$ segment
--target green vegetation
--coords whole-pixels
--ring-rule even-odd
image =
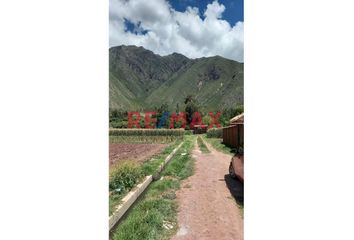
[[[184,131],[184,129],[110,129],[109,131],[109,135],[112,136],[161,136],[174,136],[183,139]]]
[[[191,175],[192,175],[193,171],[193,162],[192,162],[190,154],[194,144],[195,136],[186,136],[186,138],[185,142],[181,148],[177,151],[176,156],[173,161],[171,161],[169,165],[168,165],[163,173],[163,175],[168,176],[172,176],[177,177],[181,180],[186,178]]]
[[[114,231],[112,234],[112,240],[143,240],[164,239],[168,239],[177,231],[177,221],[176,217],[177,213],[177,205],[175,201],[175,191],[180,188],[180,181],[193,173],[193,161],[191,157],[191,151],[195,140],[195,136],[186,136],[185,142],[173,158],[162,174],[163,178],[151,184],[142,199],[135,205],[126,218]]]
[[[222,143],[222,139],[218,138],[202,138],[205,140],[210,144],[217,150],[230,155],[233,156],[233,149],[229,147]]]
[[[222,138],[223,131],[222,128],[211,128],[210,130],[209,128],[206,134],[207,138]]]
[[[161,100],[168,103],[171,106],[175,106],[177,103],[182,104],[186,96],[190,95],[194,95],[201,107],[201,110],[212,111],[223,109],[225,107],[243,103],[243,64],[220,57],[208,57],[194,60],[191,64],[183,68],[168,79],[148,96],[146,100],[147,104],[153,104]]]
[[[128,128],[128,111],[136,111],[141,113],[140,127],[144,129],[144,122],[143,111],[156,111],[156,127],[165,112],[176,112],[185,111],[187,119],[187,131],[194,111],[200,111],[204,123],[208,125],[212,121],[207,112],[212,111],[214,115],[218,110],[221,114],[218,120],[222,126],[227,126],[231,118],[243,112],[243,64],[217,56],[192,60],[180,54],[173,54],[162,57],[141,47],[129,46],[118,46],[109,49],[109,61],[110,115],[109,126],[113,128]],[[169,128],[168,121],[158,127]],[[181,128],[181,122],[176,122],[174,127]]]
[[[218,121],[219,122],[221,126],[228,126],[229,124],[230,119],[244,112],[244,108],[242,104],[238,104],[234,107],[225,107],[220,110],[221,114],[222,113],[219,118]],[[233,106],[232,104],[228,106]]]
[[[170,143],[176,141],[176,137],[172,136],[110,136],[109,138],[109,142],[112,143]]]
[[[161,153],[154,156],[149,159],[141,164],[130,162],[124,162],[114,166],[110,173],[109,188],[110,186],[109,207],[109,214],[111,215],[116,207],[127,192],[137,185],[144,176],[152,175],[156,175],[158,169],[160,165],[165,159],[182,141],[180,140],[176,140],[163,150]]]
[[[111,215],[114,211],[115,209],[121,201],[123,197],[124,194],[115,194],[112,192],[109,197],[109,215]]]
[[[200,113],[202,118],[202,122],[208,127],[211,122],[211,117],[209,116],[209,112],[204,110],[198,105],[197,101],[194,100],[194,102],[187,102],[183,110],[186,114],[186,126],[185,130],[189,130],[189,125],[192,119],[194,112],[201,109]],[[109,124],[110,128],[115,129],[128,129],[128,112],[123,110],[110,109],[110,115]],[[166,108],[166,104],[162,104],[159,108],[154,109],[157,115],[152,115],[151,119],[152,118],[156,118],[156,122],[155,129],[159,129],[161,130],[165,129],[169,129],[170,125],[170,114],[174,113],[172,109],[172,113]],[[232,107],[220,109],[221,114],[218,119],[219,124],[222,126],[228,126],[230,119],[242,113],[243,105],[238,105],[234,108]],[[140,116],[139,129],[145,129],[145,113],[140,111]],[[182,128],[182,121],[174,122],[174,129]],[[163,117],[163,113],[167,112],[169,115],[161,125],[160,121]],[[159,112],[163,108],[165,108],[164,112]],[[215,111],[211,114],[216,115],[217,111]],[[213,127],[217,127],[215,124]],[[192,96],[188,96],[192,98]],[[133,118],[135,119],[135,115]]]
[[[240,213],[243,219],[244,216],[244,204],[242,203],[237,203],[240,210]]]
[[[155,175],[160,165],[165,159],[181,142],[182,141],[177,141],[171,144],[162,151],[163,152],[159,154],[146,161],[142,164],[142,170],[145,176],[150,175]]]
[[[138,181],[142,177],[142,173],[140,169],[138,164],[133,162],[127,161],[128,162],[121,163],[111,169],[110,173],[109,186],[110,190],[120,191],[130,190]]]
[[[131,111],[141,111],[145,110],[150,111],[161,105],[161,103],[166,103],[169,111],[184,110],[183,104],[185,99],[188,95],[194,95],[199,104],[201,111],[222,111],[232,106],[243,104],[243,63],[238,62],[220,57],[219,56],[195,59],[190,59],[180,54],[173,54],[163,57],[141,47],[129,46],[118,46],[109,49],[109,70],[110,108],[115,109],[123,109]]]
[[[203,154],[204,153],[210,153],[209,149],[207,147],[204,143],[201,137],[199,136],[198,135],[197,142],[199,147]]]
[[[132,189],[142,178],[143,174],[141,169],[139,165],[133,162],[126,161],[115,166],[110,169],[109,180],[109,188],[110,192],[109,205],[110,215],[115,207],[120,201],[123,195]]]
[[[185,135],[193,135],[193,131],[191,130],[185,130]]]
[[[193,96],[194,95],[190,95],[186,97],[184,101],[185,106],[186,120],[187,125],[191,125],[190,124],[192,121],[194,113],[199,112],[199,105],[197,101]]]
[[[112,128],[127,128],[128,126],[128,112],[120,109],[121,110],[115,109],[109,109],[109,126]]]
[[[208,111],[203,111],[203,107],[199,103],[193,95],[188,95],[184,100],[184,111],[186,115],[186,125],[185,130],[189,130],[189,125],[191,122],[195,112],[200,112],[203,124],[207,126],[212,122],[212,118],[210,116]],[[152,111],[156,113],[150,117],[157,120],[153,129],[149,129],[152,131],[157,129],[160,130],[169,129],[170,125],[170,117],[173,111],[173,109],[171,113],[168,106],[166,103],[162,103],[161,106],[157,107],[155,106]],[[109,122],[110,128],[115,129],[124,129],[128,128],[128,113],[126,110],[118,109],[110,109]],[[234,107],[224,108],[220,110],[221,114],[218,118],[218,122],[219,122],[221,126],[225,126],[229,125],[229,120],[235,116],[243,112],[243,105],[236,105],[235,109]],[[135,129],[138,130],[145,129],[145,113],[140,111],[140,117],[139,128]],[[182,121],[178,121],[173,124],[175,129],[182,128]],[[180,109],[179,104],[177,104],[179,107],[175,109]],[[211,114],[217,114],[216,110],[215,112]],[[132,118],[135,119],[135,114]],[[133,127],[136,128],[135,124]],[[180,113],[177,111],[178,115]]]
[[[172,142],[178,140],[183,140],[184,133],[184,129],[109,129],[109,137],[110,143],[123,143],[127,142],[134,143],[167,143]]]

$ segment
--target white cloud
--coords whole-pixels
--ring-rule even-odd
[[[243,63],[243,22],[237,22],[233,27],[226,21],[222,19],[222,14],[225,10],[225,6],[215,1],[207,6],[207,8],[203,14],[204,20],[200,16],[200,10],[197,8],[187,7],[186,12],[179,12],[173,9],[166,0],[110,0],[110,18],[109,29],[110,46],[125,45],[131,45],[142,46],[160,55],[167,55],[176,52],[186,55],[187,57],[194,58],[218,55],[238,61]],[[125,23],[126,19],[135,25],[135,31],[129,32]]]
[[[213,18],[221,18],[222,13],[225,11],[225,6],[221,4],[220,4],[216,1],[215,0],[212,4],[208,4],[207,9],[204,14],[206,17]]]

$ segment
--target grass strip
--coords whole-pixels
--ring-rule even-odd
[[[204,153],[210,153],[209,149],[207,147],[200,136],[198,136],[197,141],[199,147],[203,154]]]
[[[182,141],[180,140],[174,142],[167,147],[159,154],[150,158],[150,159],[144,162],[141,167],[142,169],[143,174],[146,176],[150,175],[154,175],[156,174],[158,169],[161,164],[166,158]]]
[[[222,139],[218,138],[202,138],[210,144],[217,150],[229,155],[232,156],[234,155],[234,153],[233,149],[229,147],[222,143]]]

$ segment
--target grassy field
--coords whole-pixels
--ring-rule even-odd
[[[177,221],[176,217],[177,213],[177,205],[175,201],[175,193],[180,187],[180,181],[193,174],[193,170],[194,164],[191,156],[191,152],[196,138],[195,136],[185,136],[185,141],[181,148],[178,150],[173,158],[161,175],[162,175],[161,179],[151,184],[143,197],[133,208],[127,217],[114,231],[111,236],[113,240],[139,240],[162,239],[168,239],[177,231]]]
[[[197,142],[199,147],[203,154],[204,153],[210,153],[209,149],[207,147],[204,143],[201,137],[199,135],[197,138]]]

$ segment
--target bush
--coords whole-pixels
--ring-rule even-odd
[[[223,132],[222,128],[211,128],[213,129],[208,129],[207,133],[207,137],[210,138],[222,138],[223,136]]]
[[[127,128],[128,123],[127,120],[127,111],[114,109],[110,109],[109,112],[109,126],[115,128]]]
[[[121,120],[123,121],[111,121],[109,125],[111,126],[109,127],[116,128],[127,128],[128,124],[127,121]]]
[[[140,167],[137,163],[131,162],[123,162],[112,169],[110,173],[109,180],[109,187],[110,191],[114,190],[115,191],[119,194],[132,189],[139,181],[142,177],[143,175]]]
[[[183,134],[188,135],[192,135],[193,133],[193,131],[191,130],[185,130],[185,133]]]

